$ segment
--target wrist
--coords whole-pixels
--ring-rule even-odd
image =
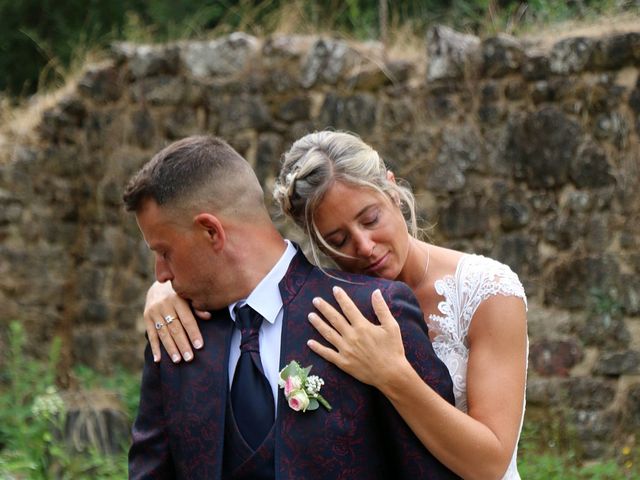
[[[392,365],[387,369],[388,373],[379,377],[379,381],[376,387],[388,398],[392,401],[406,391],[408,387],[416,382],[417,373],[407,359],[403,355],[402,359]]]

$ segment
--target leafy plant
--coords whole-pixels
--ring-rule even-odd
[[[126,448],[114,456],[102,454],[95,447],[89,446],[85,452],[79,453],[69,448],[61,438],[66,418],[63,400],[55,386],[55,371],[60,351],[60,341],[54,339],[47,362],[39,361],[26,357],[24,350],[26,338],[22,325],[18,322],[11,322],[9,334],[9,347],[5,360],[5,367],[0,378],[0,477],[38,479],[77,479],[92,478],[101,479],[126,478]],[[81,369],[80,378],[89,382],[100,383],[121,394],[132,413],[137,403],[138,383],[134,375],[121,371],[113,378],[102,378],[86,369]]]

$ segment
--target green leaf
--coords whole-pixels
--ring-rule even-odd
[[[314,399],[315,398],[310,398],[309,404],[306,409],[306,411],[311,411],[315,410],[319,408],[319,405],[318,400]]]

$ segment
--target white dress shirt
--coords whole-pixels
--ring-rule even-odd
[[[247,304],[257,312],[265,319],[262,323],[259,334],[260,357],[265,375],[269,382],[272,390],[275,406],[277,412],[278,382],[280,367],[279,363],[280,359],[281,338],[283,315],[283,303],[278,284],[287,272],[291,261],[297,252],[295,247],[286,239],[287,245],[286,250],[270,272],[263,278],[247,298],[234,303],[228,306],[231,317],[235,323],[235,306]],[[238,328],[234,328],[231,340],[228,369],[229,379],[229,387],[231,388],[236,367],[240,354],[241,333]]]

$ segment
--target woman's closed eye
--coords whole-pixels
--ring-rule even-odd
[[[330,237],[325,239],[328,245],[335,249],[339,249],[345,246],[347,239],[347,235],[333,235]]]

